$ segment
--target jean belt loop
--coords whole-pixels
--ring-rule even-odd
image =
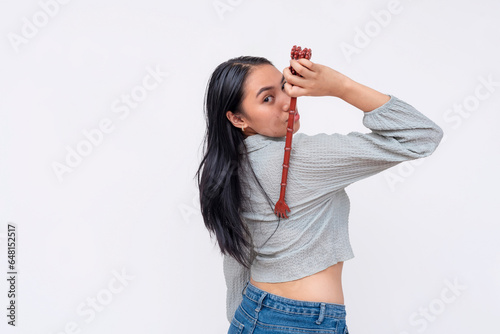
[[[316,324],[321,324],[324,318],[325,312],[325,303],[323,302],[321,302],[320,307],[320,312],[319,317],[316,321]]]
[[[263,292],[259,299],[258,304],[256,310],[255,308],[256,313],[258,313],[262,307],[262,303],[264,299],[267,295],[268,293],[264,291]]]

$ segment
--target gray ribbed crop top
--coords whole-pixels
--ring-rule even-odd
[[[286,137],[269,137],[258,134],[247,137],[244,142],[249,152],[248,158],[260,183],[273,202],[272,208],[250,173],[244,171],[240,173],[244,194],[250,199],[251,211],[242,211],[244,222],[248,225],[258,254],[249,271],[230,256],[223,255],[223,268],[227,290],[226,300],[227,318],[229,323],[242,300],[242,289],[250,277],[260,282],[283,282],[298,279],[321,271],[338,262],[348,260],[354,257],[348,234],[349,199],[344,188],[352,183],[378,173],[402,162],[429,156],[436,148],[442,139],[443,131],[438,125],[410,105],[390,94],[390,100],[378,108],[364,113],[363,124],[373,132],[369,133],[352,132],[345,135],[336,133],[309,135],[297,132],[293,136],[285,199],[290,211],[287,218],[282,218],[277,230],[278,217],[273,213],[274,205],[279,198],[285,142]]]

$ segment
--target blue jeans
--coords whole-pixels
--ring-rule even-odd
[[[253,285],[248,281],[245,287],[242,291],[243,299],[232,319],[228,334],[279,334],[290,333],[299,334],[306,333],[310,334],[314,333],[349,334],[346,322],[346,314],[345,305],[329,303],[305,301],[291,299],[269,293],[260,289]]]

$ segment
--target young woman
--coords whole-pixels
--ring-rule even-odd
[[[267,59],[258,57],[238,57],[220,64],[212,74],[207,88],[205,105],[207,126],[204,156],[197,172],[200,195],[201,210],[205,224],[211,235],[215,234],[223,257],[223,266],[227,289],[227,318],[230,323],[229,333],[348,333],[341,277],[343,262],[354,257],[349,241],[348,228],[349,202],[345,189],[349,184],[383,171],[402,162],[429,156],[439,144],[443,135],[442,129],[412,106],[392,95],[387,95],[365,86],[330,68],[305,59],[291,60],[290,65],[303,77],[292,75],[288,67],[280,72]],[[280,219],[273,211],[280,194],[286,133],[291,96],[335,96],[363,111],[363,123],[372,133],[352,132],[346,135],[321,133],[313,136],[297,133],[300,127],[300,114],[295,114],[286,192],[286,202],[290,209],[288,218]]]

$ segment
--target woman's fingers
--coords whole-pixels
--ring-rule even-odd
[[[288,96],[293,97],[298,97],[307,95],[307,90],[299,86],[293,86],[288,83],[286,83],[285,86],[285,92]]]
[[[313,63],[309,60],[304,58],[296,60],[290,60],[290,64],[299,75],[293,75],[288,67],[283,70],[283,73],[287,82],[285,85],[285,91],[288,95],[293,97],[306,96],[329,96],[340,97],[345,93],[346,86],[350,79],[341,73],[327,66],[315,63]]]
[[[290,64],[293,68],[299,75],[293,75],[289,67],[286,67],[283,71],[285,78],[286,82],[285,87],[285,91],[289,96],[296,97],[308,95],[315,95],[315,87],[319,84],[316,82],[318,79],[318,73],[315,72],[319,69],[316,65],[309,60],[304,58],[297,60],[291,59]]]
[[[286,82],[292,85],[297,85],[302,87],[307,83],[307,79],[296,75],[291,74],[290,70],[288,68],[288,73],[284,73],[285,78]]]
[[[313,67],[314,65],[311,61],[304,58],[302,58],[298,60],[290,59],[290,64],[298,74],[302,75],[304,78],[308,78],[313,71]]]
[[[286,81],[284,87],[285,93],[290,96],[292,97],[296,97],[300,96],[305,95],[306,91],[303,86],[307,84],[306,79],[302,78],[299,76],[291,74],[289,68],[285,68],[283,72]],[[299,93],[300,91],[300,95],[296,95]]]
[[[289,67],[286,67],[283,71],[286,80],[289,81],[294,81],[290,78],[306,78],[306,79],[310,78],[313,73],[311,69],[314,65],[313,63],[308,60],[304,58],[300,59],[298,60],[300,61],[294,60],[290,60],[290,66],[300,75],[293,75]]]

